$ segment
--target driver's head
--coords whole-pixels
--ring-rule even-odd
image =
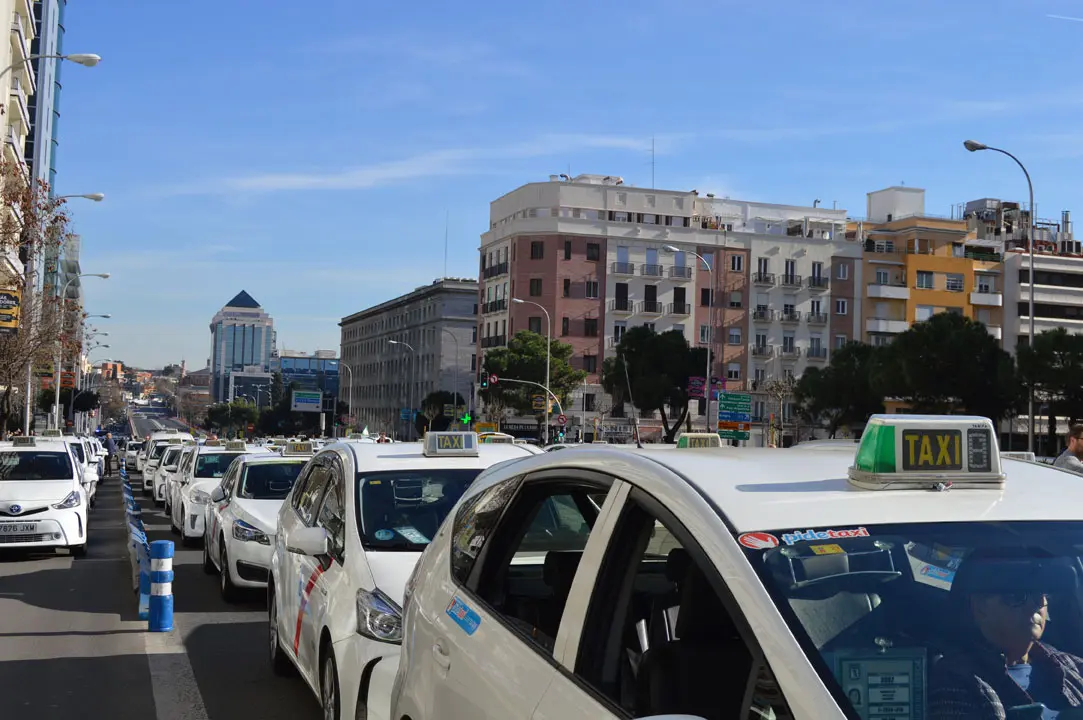
[[[1074,454],[1083,458],[1083,423],[1073,423],[1069,428],[1067,442],[1067,449]]]

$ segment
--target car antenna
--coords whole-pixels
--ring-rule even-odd
[[[627,366],[622,353],[621,356],[621,362],[625,377],[629,403],[632,403],[632,413],[635,432],[635,437],[637,448],[642,449],[641,437],[638,424],[638,419],[636,416],[635,409],[630,382]]]

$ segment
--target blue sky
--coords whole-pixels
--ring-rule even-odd
[[[99,67],[64,66],[57,184],[59,193],[105,192],[105,202],[74,205],[75,228],[83,237],[83,272],[112,272],[112,280],[86,280],[88,312],[107,312],[112,357],[145,367],[186,359],[190,368],[204,365],[209,351],[209,319],[229,298],[244,288],[274,317],[281,346],[297,349],[338,348],[338,319],[443,275],[445,215],[449,218],[449,276],[475,275],[479,236],[487,227],[488,202],[521,184],[561,172],[619,174],[631,185],[651,185],[651,137],[656,137],[656,185],[778,203],[809,204],[817,198],[863,216],[866,192],[895,184],[925,187],[928,213],[948,214],[953,204],[988,196],[1026,200],[1022,174],[1003,155],[966,153],[960,144],[967,136],[1014,151],[1029,165],[1040,215],[1082,210],[1083,82],[1078,76],[1083,38],[1083,0],[977,0],[704,2],[676,6],[637,0],[462,3],[250,0],[165,2],[69,0],[65,51],[101,53]]]

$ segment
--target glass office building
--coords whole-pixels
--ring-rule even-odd
[[[270,372],[275,341],[273,320],[248,293],[242,290],[219,311],[212,320],[210,327],[212,335],[211,362],[211,396],[216,403],[229,401],[230,377],[231,373],[265,373]]]

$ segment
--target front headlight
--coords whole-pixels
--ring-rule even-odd
[[[260,529],[250,524],[240,520],[236,520],[233,524],[232,531],[233,537],[237,540],[244,542],[255,542],[265,545],[270,545],[269,537]]]
[[[357,618],[357,633],[378,641],[400,644],[402,640],[402,621],[401,612],[394,602],[379,590],[368,591],[362,589],[357,592],[356,600]]]
[[[191,500],[193,504],[207,504],[211,502],[210,495],[204,491],[198,490],[194,490],[191,495]]]
[[[71,509],[81,505],[81,495],[76,491],[72,491],[65,499],[58,503],[53,504],[51,507],[55,509]]]

